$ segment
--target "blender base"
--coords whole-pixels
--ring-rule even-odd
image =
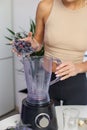
[[[33,105],[28,103],[26,99],[25,98],[22,102],[22,106],[21,119],[23,124],[27,125],[31,128],[35,130],[58,130],[57,121],[55,109],[54,104],[52,100],[48,103],[44,104],[40,106],[39,104]]]

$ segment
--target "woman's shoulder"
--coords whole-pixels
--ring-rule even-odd
[[[40,0],[39,5],[38,3],[38,7],[40,10],[44,10],[50,7],[50,4],[51,6],[54,0]]]
[[[52,4],[54,0],[41,0],[38,5],[37,10],[38,11],[40,16],[41,16],[45,19],[49,14],[52,6]]]
[[[51,2],[55,0],[40,0],[39,4],[42,5],[46,4],[47,5],[51,3]]]

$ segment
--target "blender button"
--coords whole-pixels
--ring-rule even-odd
[[[44,117],[39,121],[39,125],[43,128],[47,127],[49,124],[49,120],[45,117]]]
[[[37,115],[35,119],[35,123],[38,128],[45,128],[49,125],[50,121],[50,119],[49,115],[45,113],[40,113],[42,114]]]

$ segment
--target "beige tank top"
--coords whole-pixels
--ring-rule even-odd
[[[84,54],[87,49],[87,6],[84,7],[79,9],[75,10],[68,9],[68,8],[64,6],[61,0],[54,0],[52,8],[49,16],[46,22],[45,26],[44,39],[45,51],[45,55],[48,56],[55,58],[59,58],[63,61],[69,61],[78,62],[82,62]]]

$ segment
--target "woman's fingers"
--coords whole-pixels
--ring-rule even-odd
[[[28,37],[32,37],[32,32],[29,32]]]

